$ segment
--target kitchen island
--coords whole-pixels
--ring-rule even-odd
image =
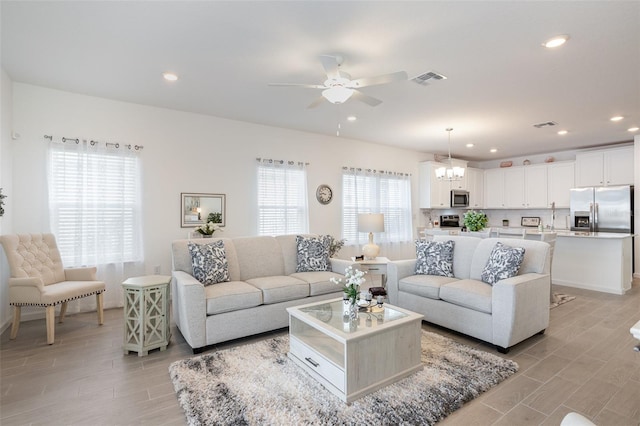
[[[554,284],[604,292],[621,295],[631,288],[632,276],[632,246],[633,242],[632,234],[614,233],[598,233],[559,231],[557,235],[552,266],[552,283]]]

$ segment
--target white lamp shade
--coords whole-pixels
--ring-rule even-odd
[[[384,214],[358,214],[358,232],[384,232]]]

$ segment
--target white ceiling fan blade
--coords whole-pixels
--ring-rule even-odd
[[[336,57],[332,56],[325,55],[321,55],[319,58],[326,73],[328,79],[335,79],[340,78],[339,69],[339,65]]]
[[[386,84],[394,82],[403,81],[408,79],[407,73],[403,71],[377,76],[362,78],[351,81],[351,84],[347,87],[355,88],[359,88],[376,85]]]
[[[269,83],[268,86],[274,86],[295,87],[310,88],[315,89],[326,89],[327,87],[323,85],[304,84],[282,83]]]
[[[374,107],[378,105],[383,102],[382,101],[378,99],[365,94],[359,91],[354,89],[353,93],[351,96],[351,98],[365,103],[373,107]]]
[[[311,109],[315,108],[325,101],[325,98],[321,96],[320,96],[310,104],[307,107],[307,109]]]

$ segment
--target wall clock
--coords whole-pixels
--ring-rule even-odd
[[[329,186],[325,184],[320,184],[322,185],[319,185],[316,191],[316,197],[318,201],[319,202],[324,205],[329,204],[332,200],[333,196],[333,192],[330,186]]]

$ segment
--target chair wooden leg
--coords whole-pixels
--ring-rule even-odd
[[[47,344],[51,345],[54,343],[55,331],[55,306],[46,306],[46,316],[47,338]]]
[[[99,325],[103,325],[104,321],[103,308],[103,293],[100,293],[96,294],[97,309],[98,317],[98,323]]]
[[[61,308],[59,316],[58,323],[63,323],[67,308],[67,303],[69,302],[64,302],[61,304]]]
[[[21,306],[14,306],[14,311],[13,320],[10,337],[12,340],[16,338],[20,323],[21,313]]]

